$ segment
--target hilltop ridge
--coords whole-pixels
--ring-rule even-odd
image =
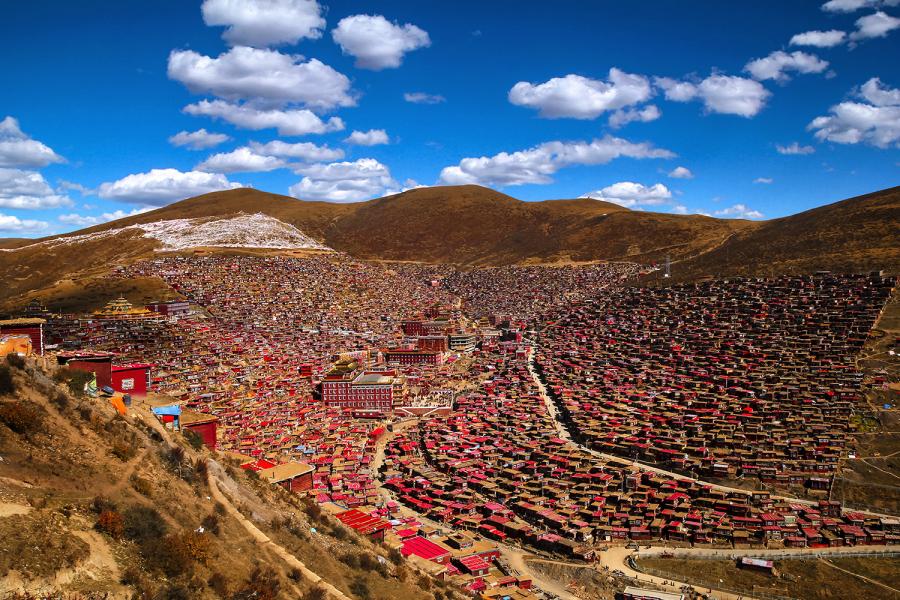
[[[656,265],[671,259],[674,280],[694,280],[711,276],[799,273],[825,269],[847,271],[900,268],[900,246],[896,242],[897,224],[900,220],[900,186],[837,202],[791,216],[765,221],[754,221],[635,211],[607,202],[583,198],[525,202],[483,186],[467,185],[421,188],[363,202],[345,204],[302,200],[248,188],[215,192],[180,201],[152,211],[42,240],[0,240],[0,270],[8,284],[0,294],[0,304],[32,291],[40,293],[108,272],[112,267],[164,251],[164,245],[142,235],[139,226],[184,219],[223,219],[252,214],[266,215],[298,230],[296,235],[360,259],[456,264],[463,267],[601,261],[627,261]]]

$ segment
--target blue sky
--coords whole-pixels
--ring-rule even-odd
[[[22,1],[5,7],[0,53],[4,81],[0,101],[0,236],[35,237],[68,231],[214,189],[244,185],[307,199],[354,202],[424,184],[483,183],[526,201],[591,195],[636,209],[769,219],[898,184],[900,161],[900,0],[832,0],[828,2],[526,2],[317,2],[313,0],[168,0],[116,2]]]

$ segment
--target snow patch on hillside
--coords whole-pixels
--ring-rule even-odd
[[[10,252],[38,246],[55,247],[111,238],[128,231],[139,231],[146,238],[158,241],[163,245],[156,251],[170,251],[201,247],[255,248],[266,249],[299,249],[332,250],[291,225],[262,213],[255,213],[223,218],[174,219],[133,225],[92,233],[61,237],[17,248],[0,250]]]
[[[329,249],[291,225],[262,213],[213,220],[203,219],[176,219],[130,226],[144,231],[144,237],[155,239],[162,243],[161,251],[188,249],[198,247],[264,248],[285,249],[310,249],[325,250]]]

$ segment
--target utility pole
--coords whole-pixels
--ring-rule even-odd
[[[665,269],[664,278],[670,278],[671,274],[671,258],[669,254],[667,254],[666,258]]]

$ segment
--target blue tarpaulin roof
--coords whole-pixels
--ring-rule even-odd
[[[154,407],[152,410],[154,414],[159,415],[180,416],[181,412],[181,405],[173,405],[169,406]]]

